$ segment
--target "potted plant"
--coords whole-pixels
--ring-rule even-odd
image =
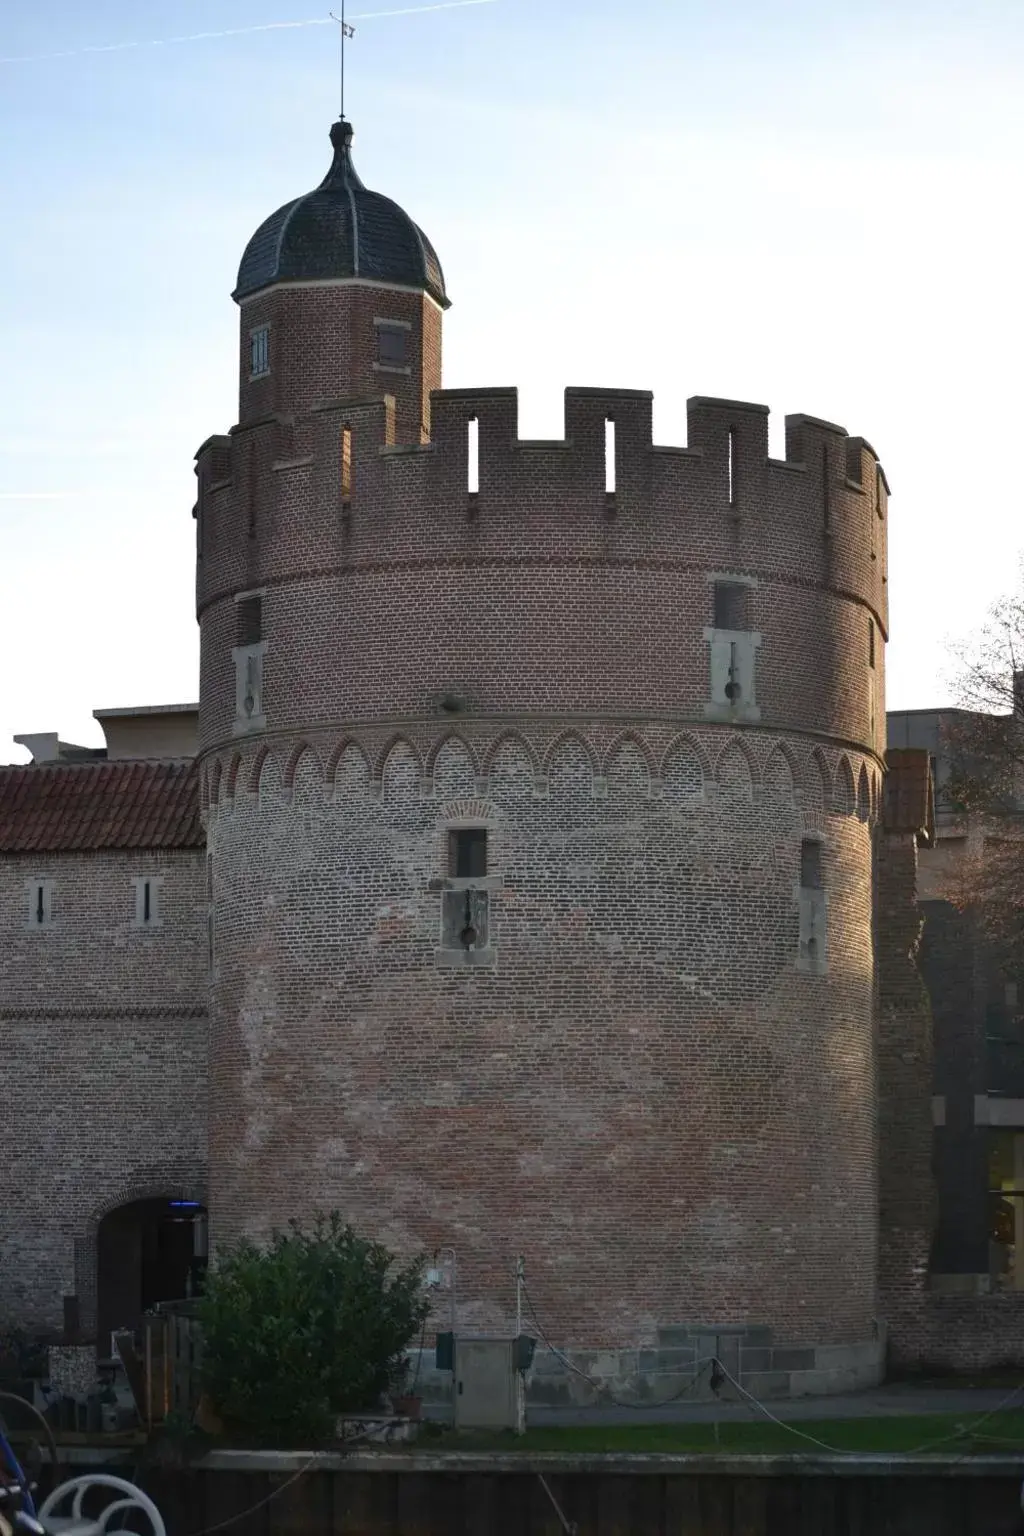
[[[418,1372],[413,1373],[411,1357],[405,1355],[399,1363],[392,1381],[389,1394],[394,1414],[413,1421],[419,1421],[421,1417],[422,1399],[416,1392]]]

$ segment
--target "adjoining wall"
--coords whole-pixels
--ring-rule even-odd
[[[577,735],[551,728],[525,738],[474,722],[463,740],[423,730],[399,742],[369,730],[352,739],[318,736],[286,755],[251,748],[208,769],[216,918],[211,1090],[211,1225],[215,1242],[331,1206],[404,1252],[454,1247],[458,1257],[458,1327],[487,1333],[512,1326],[515,1255],[525,1255],[530,1296],[549,1334],[565,1346],[655,1348],[665,1327],[696,1323],[769,1326],[782,1344],[861,1344],[875,1338],[876,1199],[870,824],[876,783],[857,814],[851,786],[875,765],[794,739],[738,738],[728,729],[634,728],[625,738],[601,721]],[[469,956],[442,948],[446,829],[467,821],[489,828],[490,954]],[[825,839],[828,974],[811,974],[799,964],[800,837],[808,831]]]
[[[0,857],[0,1034],[11,1070],[0,1129],[0,1159],[4,1172],[4,1197],[0,1204],[0,1323],[29,1327],[59,1327],[64,1294],[79,1294],[86,1328],[93,1326],[95,1299],[95,1232],[102,1215],[121,1204],[148,1196],[204,1198],[206,1173],[207,947],[204,859],[198,850],[156,852],[57,854]],[[136,929],[133,875],[160,878],[161,924],[150,931]],[[26,881],[52,879],[54,926],[34,932],[27,925]]]

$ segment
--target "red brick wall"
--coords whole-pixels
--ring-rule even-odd
[[[526,1255],[534,1301],[564,1343],[616,1346],[653,1339],[659,1326],[690,1322],[767,1324],[788,1341],[839,1344],[871,1340],[876,1313],[877,1193],[870,831],[843,786],[864,781],[864,817],[875,806],[884,728],[885,490],[872,452],[836,427],[791,417],[785,462],[768,461],[766,411],[734,402],[691,401],[686,450],[654,447],[648,394],[568,390],[564,442],[519,442],[515,391],[437,392],[428,443],[417,442],[406,397],[331,404],[351,290],[308,289],[270,295],[298,362],[258,399],[242,390],[247,430],[200,453],[202,546],[197,588],[202,640],[201,739],[208,781],[221,776],[210,820],[216,912],[211,1075],[211,1189],[214,1242],[332,1205],[404,1251],[453,1245],[458,1254],[461,1328],[509,1327],[515,1254]],[[482,816],[492,832],[494,965],[455,969],[438,963],[445,830],[458,813]],[[713,573],[753,577],[760,721],[738,727],[705,724]],[[234,738],[235,594],[263,587],[265,736],[249,743]],[[797,885],[801,834],[825,834],[830,970],[823,978],[798,971]],[[605,494],[605,418],[616,421],[616,492]],[[468,422],[479,421],[479,493],[468,493]],[[353,441],[351,498],[342,497],[339,443],[346,427]],[[446,744],[445,694],[459,698],[462,742]],[[879,626],[874,675],[868,665],[869,623]]]
[[[430,429],[430,391],[441,386],[441,310],[427,294],[370,283],[341,283],[280,285],[253,296],[240,307],[239,393],[241,426],[247,426],[274,412],[303,413],[322,402],[347,397],[378,396],[386,391],[395,396],[397,441],[418,444]],[[374,369],[377,353],[375,318],[401,320],[410,324],[408,361],[409,375]],[[270,373],[251,379],[250,332],[265,323],[270,325]]]
[[[509,738],[499,722],[471,721],[462,742],[424,725],[396,744],[383,729],[317,735],[296,763],[283,741],[262,761],[253,746],[221,762],[221,800],[211,813],[216,921],[211,1113],[211,1201],[217,1240],[331,1205],[404,1251],[453,1245],[458,1253],[461,1328],[510,1327],[515,1254],[526,1255],[533,1301],[563,1343],[616,1346],[650,1340],[657,1326],[679,1322],[757,1323],[796,1343],[869,1340],[875,1315],[876,1199],[870,828],[855,816],[823,809],[821,771],[809,740],[756,732],[742,745],[727,727],[681,733],[666,721],[624,741],[609,721],[588,721],[579,739],[533,721],[525,739]],[[487,820],[499,889],[492,894],[493,970],[437,966],[445,825],[467,811]],[[830,971],[824,978],[798,974],[796,903],[800,834],[809,827],[825,833]],[[839,786],[837,753],[822,754]]]

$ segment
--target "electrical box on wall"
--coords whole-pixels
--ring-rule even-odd
[[[460,1337],[453,1339],[453,1353],[455,1382],[454,1421],[456,1429],[510,1429],[522,1434],[524,1427],[524,1391],[520,1363],[524,1357],[520,1340]]]

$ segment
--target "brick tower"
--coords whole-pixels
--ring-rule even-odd
[[[239,425],[198,452],[198,608],[201,625],[201,744],[212,914],[211,1209],[214,1241],[333,1206],[401,1251],[456,1251],[460,1331],[508,1330],[514,1305],[513,1261],[524,1255],[530,1297],[548,1333],[597,1373],[623,1380],[687,1368],[708,1330],[728,1337],[738,1370],[809,1390],[878,1377],[871,839],[882,771],[887,486],[869,444],[810,416],[787,417],[786,460],[769,459],[766,407],[698,397],[689,403],[687,448],[654,447],[648,393],[567,389],[564,441],[520,441],[515,390],[440,391],[442,275],[429,241],[395,204],[366,190],[351,167],[349,126],[335,125],[333,166],[318,190],[276,212],[249,241],[238,278],[242,356]]]

